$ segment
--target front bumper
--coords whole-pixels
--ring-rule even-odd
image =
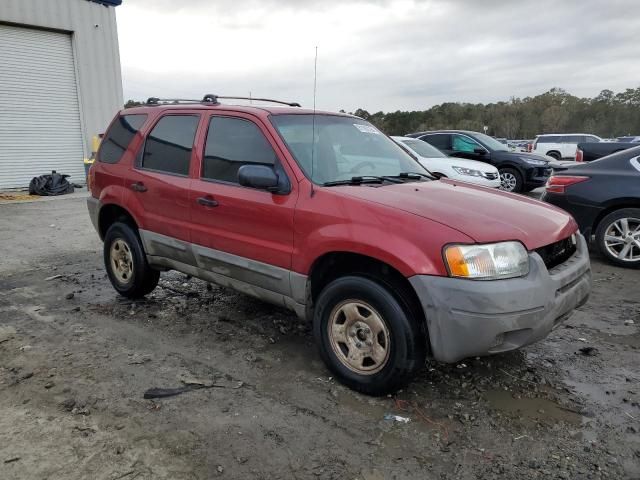
[[[587,301],[591,287],[591,271],[586,241],[578,234],[577,251],[566,262],[548,270],[538,253],[530,252],[530,273],[524,277],[501,280],[485,281],[418,275],[409,279],[420,299],[426,318],[433,357],[439,361],[451,363],[472,356],[488,355],[517,349],[546,337],[557,324],[570,316],[573,310]]]
[[[499,188],[501,185],[500,176],[494,179],[490,179],[482,177],[459,176],[458,180],[490,188]]]
[[[527,170],[525,181],[525,187],[530,188],[534,187],[536,188],[544,186],[549,178],[553,172],[553,169],[548,167],[535,167]]]

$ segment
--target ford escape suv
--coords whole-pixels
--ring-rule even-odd
[[[87,201],[91,218],[104,244],[104,262],[109,279],[118,293],[135,299],[154,290],[161,271],[174,269],[293,310],[311,322],[322,359],[341,382],[363,393],[378,395],[398,390],[424,364],[427,354],[442,362],[455,362],[469,356],[493,354],[512,350],[542,339],[589,297],[591,273],[585,241],[571,215],[542,202],[449,179],[434,180],[418,162],[372,125],[352,115],[303,110],[297,104],[264,107],[222,104],[215,95],[207,95],[204,100],[169,104],[154,98],[143,106],[120,111],[109,127],[89,175],[91,195]]]

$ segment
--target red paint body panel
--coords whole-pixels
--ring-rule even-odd
[[[507,240],[520,240],[529,251],[569,236],[576,231],[577,225],[569,214],[550,208],[548,204],[520,195],[449,180],[421,184],[410,183],[379,188],[365,188],[354,186],[340,187],[346,195],[378,204],[395,208],[428,219],[464,233],[477,243],[488,243]]]
[[[418,274],[447,276],[441,250],[448,243],[478,243],[518,240],[532,250],[567,237],[576,231],[577,226],[571,216],[546,204],[522,196],[446,180],[395,185],[317,187],[308,180],[269,121],[269,115],[312,113],[298,108],[237,106],[183,105],[132,108],[121,113],[132,114],[146,113],[150,116],[119,163],[111,165],[98,162],[94,165],[95,177],[92,194],[105,203],[118,204],[130,212],[141,228],[308,275],[316,259],[329,252],[351,252],[370,256],[391,265],[407,277]],[[211,115],[235,116],[251,120],[257,124],[274,148],[292,185],[291,194],[276,195],[231,184],[200,180],[200,173],[207,127]],[[196,136],[189,177],[180,177],[135,168],[135,156],[142,146],[144,137],[161,116],[168,113],[201,113],[201,120]],[[212,197],[220,204],[216,207],[205,207],[196,202],[202,196]],[[143,193],[131,191],[130,184],[141,180],[149,190]]]

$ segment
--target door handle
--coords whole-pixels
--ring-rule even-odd
[[[132,184],[131,183],[130,188],[133,190],[137,192],[145,192],[147,191],[147,187],[141,182],[136,182]]]
[[[206,196],[208,197],[200,197],[197,199],[197,203],[204,206],[209,207],[214,207],[218,206],[218,202],[214,199],[212,197]]]

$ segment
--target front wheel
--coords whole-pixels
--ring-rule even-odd
[[[516,170],[512,168],[504,168],[499,170],[501,184],[499,188],[505,191],[517,193],[522,192],[523,188],[523,182],[522,175]]]
[[[141,241],[132,227],[125,223],[117,222],[109,226],[104,241],[104,257],[105,267],[110,281],[118,293],[129,298],[139,298],[151,292],[158,284],[160,272],[152,268],[148,265]]]
[[[369,395],[381,395],[393,392],[405,385],[425,362],[426,341],[417,321],[406,306],[386,287],[368,278],[356,276],[347,276],[335,280],[326,286],[319,296],[314,313],[314,333],[323,361],[341,382],[353,389]]]
[[[634,268],[640,268],[640,209],[636,208],[625,208],[613,212],[604,217],[600,222],[596,230],[596,242],[601,253],[612,263],[621,267]]]

